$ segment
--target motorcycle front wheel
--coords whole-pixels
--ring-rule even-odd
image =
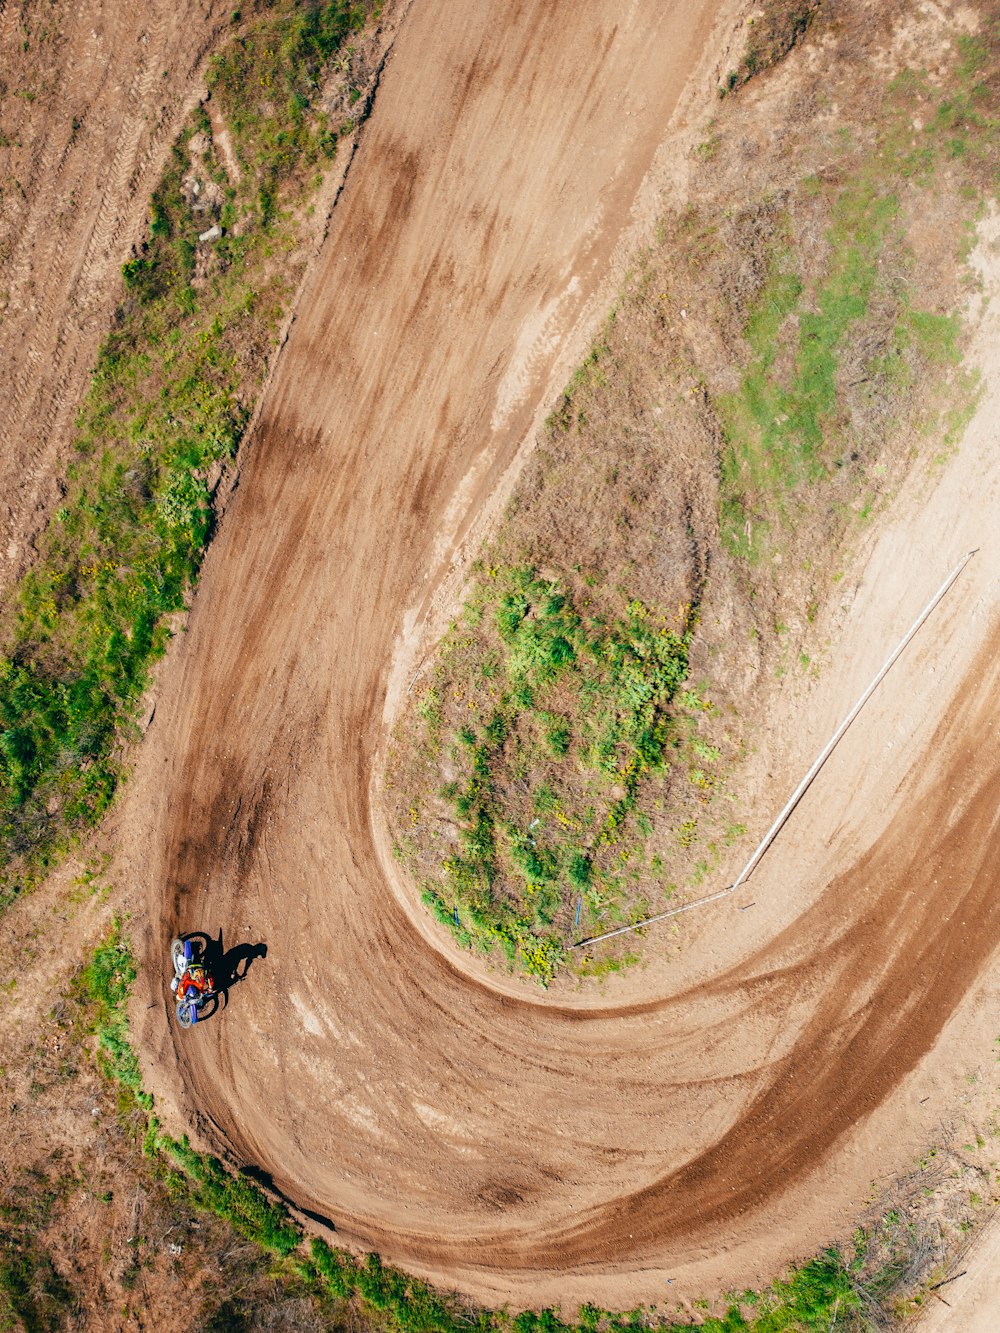
[[[187,956],[185,942],[179,938],[175,938],[171,944],[170,950],[171,958],[175,973],[178,976],[182,975],[187,965]]]

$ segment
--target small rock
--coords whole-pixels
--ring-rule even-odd
[[[199,234],[199,242],[211,242],[221,238],[222,234],[221,227],[216,224],[204,232]]]

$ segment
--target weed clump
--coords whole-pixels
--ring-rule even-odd
[[[548,982],[564,959],[567,927],[623,918],[635,864],[640,792],[646,779],[665,776],[681,754],[682,736],[673,707],[688,674],[688,650],[697,610],[686,604],[671,616],[634,599],[615,609],[591,590],[527,565],[491,568],[442,647],[442,665],[420,708],[427,738],[451,777],[441,790],[450,831],[424,880],[424,901],[463,942],[489,952],[495,949],[538,981]]]

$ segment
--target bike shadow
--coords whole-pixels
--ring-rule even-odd
[[[267,945],[262,942],[255,944],[242,944],[226,949],[222,929],[215,940],[205,932],[190,932],[186,938],[201,940],[203,948],[202,958],[207,972],[213,978],[216,996],[223,1006],[228,1004],[230,990],[245,979],[251,967],[256,960],[267,956]]]

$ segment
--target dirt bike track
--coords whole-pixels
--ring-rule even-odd
[[[1000,669],[996,615],[997,485],[988,432],[990,389],[961,452],[931,491],[925,475],[913,479],[850,579],[834,621],[840,660],[768,737],[759,809],[770,815],[917,611],[965,549],[982,548],[951,597],[844,742],[745,891],[691,928],[691,946],[667,967],[650,939],[650,966],[602,995],[526,991],[455,954],[395,880],[376,814],[379,753],[428,626],[437,624],[459,549],[548,400],[566,347],[577,346],[689,73],[706,55],[718,6],[635,0],[613,19],[597,0],[452,4],[445,24],[434,5],[414,0],[402,22],[312,280],[300,304],[182,639],[172,656],[133,782],[117,820],[131,871],[151,906],[146,972],[166,983],[165,946],[178,930],[223,931],[226,945],[267,943],[220,1020],[178,1035],[160,1002],[139,1007],[145,1073],[163,1105],[174,1103],[212,1141],[267,1173],[292,1201],[411,1270],[495,1301],[631,1303],[745,1280],[827,1241],[888,1163],[904,1164],[939,1119],[996,995],[999,736],[992,719]],[[982,349],[998,341],[987,315]]]

